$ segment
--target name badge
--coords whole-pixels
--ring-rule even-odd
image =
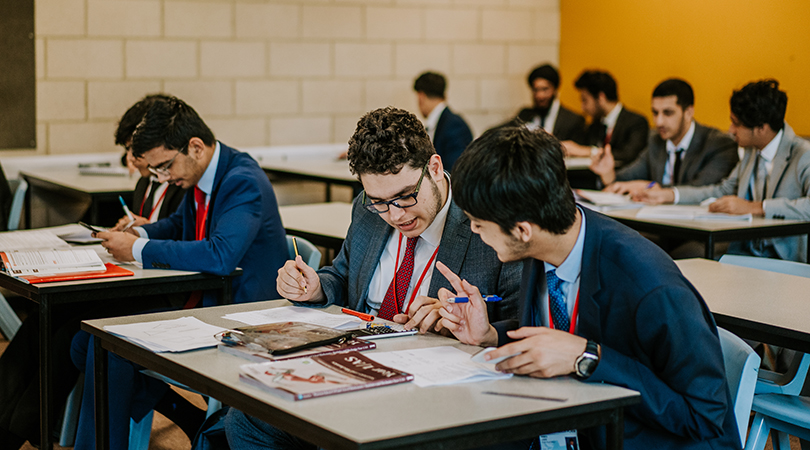
[[[566,431],[543,435],[540,436],[539,439],[541,450],[579,450],[577,432],[577,430],[570,430]]]

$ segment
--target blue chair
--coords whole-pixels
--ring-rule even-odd
[[[307,240],[300,237],[296,237],[299,253],[305,263],[315,270],[320,269],[321,253],[317,247]],[[289,259],[295,259],[295,252],[293,242],[293,236],[287,235],[286,238],[287,242]]]
[[[727,381],[731,395],[740,438],[741,446],[745,444],[745,440],[760,363],[760,358],[753,349],[740,338],[727,330],[718,327],[718,332],[723,355]]]

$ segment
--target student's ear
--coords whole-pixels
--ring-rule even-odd
[[[428,170],[431,177],[434,181],[438,183],[442,180],[444,176],[444,172],[443,163],[440,156],[438,154],[434,154],[430,159],[428,163]]]
[[[200,160],[205,151],[205,144],[201,139],[196,137],[192,137],[189,142],[187,151],[189,156],[196,160]]]
[[[514,227],[511,231],[513,237],[522,242],[526,243],[530,241],[533,233],[533,229],[530,223],[526,221],[521,222],[517,222]]]

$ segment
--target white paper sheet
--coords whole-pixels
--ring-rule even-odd
[[[508,378],[513,375],[495,371],[492,367],[471,361],[469,354],[457,348],[446,346],[387,352],[374,352],[366,354],[369,358],[388,366],[413,374],[415,384],[421,387],[425,387],[437,385],[446,385]]]
[[[64,248],[70,247],[67,243],[58,237],[52,232],[44,230],[23,230],[21,231],[16,231],[0,233],[0,251],[45,249]]]
[[[216,346],[218,342],[214,335],[226,329],[207,324],[193,317],[183,317],[178,319],[109,326],[104,327],[105,331],[124,338],[155,352],[179,352],[196,349]]]
[[[708,206],[688,205],[659,205],[657,206],[646,206],[640,209],[636,216],[637,218],[660,219],[693,220],[716,221],[752,221],[752,214],[735,215],[731,214],[708,212]]]
[[[262,310],[228,314],[222,318],[237,321],[252,325],[291,321],[305,322],[330,328],[347,329],[355,329],[364,326],[365,322],[353,316],[342,314],[335,314],[327,313],[317,309],[304,307],[292,306],[284,306],[286,307],[273,308]]]

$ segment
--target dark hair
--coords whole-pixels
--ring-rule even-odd
[[[552,66],[548,64],[544,64],[533,69],[528,76],[528,83],[530,87],[533,87],[533,83],[537,78],[541,78],[549,81],[554,87],[556,90],[559,86],[559,82],[560,80],[558,71]]]
[[[151,94],[146,96],[137,102],[128,109],[121,118],[115,133],[115,144],[126,147],[131,139],[135,129],[154,102],[160,100],[164,101],[169,99],[170,97],[164,94]]]
[[[754,128],[767,123],[773,131],[777,132],[783,128],[787,102],[787,94],[779,89],[779,82],[773,79],[767,79],[747,84],[741,89],[733,92],[730,101],[730,110],[746,128]]]
[[[676,96],[677,98],[676,102],[684,110],[694,105],[694,95],[693,90],[690,84],[682,79],[672,78],[661,82],[654,90],[652,96],[653,98],[659,97]]]
[[[416,116],[407,111],[389,106],[371,111],[360,118],[353,136],[349,139],[348,159],[351,172],[356,175],[367,174],[397,174],[406,164],[412,168],[421,170],[435,153],[434,149],[422,123]]]
[[[446,80],[444,76],[438,73],[432,72],[425,72],[418,77],[414,82],[414,86],[413,87],[416,92],[422,92],[430,98],[445,98]]]
[[[575,82],[575,88],[587,90],[594,98],[598,98],[600,92],[605,94],[608,101],[618,101],[617,87],[616,82],[608,72],[593,70],[583,72]]]
[[[164,100],[157,100],[151,105],[134,131],[132,138],[132,152],[134,157],[140,157],[147,152],[157,147],[163,146],[170,150],[180,150],[186,154],[187,146],[191,138],[196,137],[202,140],[205,145],[212,146],[215,142],[214,134],[199,116],[194,109],[181,100],[175,97],[169,97]]]
[[[454,165],[452,181],[453,198],[457,205],[473,217],[498,224],[505,233],[510,233],[518,221],[528,221],[554,234],[564,234],[575,223],[576,211],[574,197],[568,182],[561,142],[543,130],[531,131],[522,126],[509,126],[489,130],[469,145]]]

